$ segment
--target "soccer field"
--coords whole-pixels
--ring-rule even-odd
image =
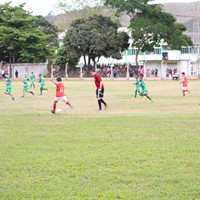
[[[56,106],[64,111],[60,114],[55,115],[50,113],[55,93],[55,86],[50,81],[46,81],[47,91],[43,91],[43,96],[39,96],[39,83],[36,83],[35,96],[28,94],[21,100],[23,84],[21,81],[13,81],[13,93],[16,100],[12,101],[10,97],[3,94],[4,88],[4,82],[0,80],[0,200],[50,199],[57,200],[63,199],[84,200],[108,199],[159,200],[196,200],[200,199],[200,84],[199,80],[189,81],[191,94],[186,94],[186,97],[182,97],[180,81],[146,81],[149,92],[154,101],[153,103],[142,97],[133,98],[133,93],[135,89],[134,81],[104,81],[105,89],[105,99],[109,105],[108,110],[97,111],[98,107],[95,95],[94,80],[77,81],[71,80],[64,81],[68,98],[75,109],[71,109],[61,102]]]

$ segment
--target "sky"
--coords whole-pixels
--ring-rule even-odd
[[[10,2],[11,1],[13,3],[10,5],[18,5],[24,3],[26,3],[25,10],[27,10],[31,12],[35,15],[41,15],[45,16],[51,11],[53,11],[55,14],[57,11],[56,6],[58,2],[58,0],[4,0],[0,0],[0,4],[2,4],[6,2]],[[182,2],[186,3],[198,1],[196,0],[155,0],[156,3],[165,3],[178,2]]]

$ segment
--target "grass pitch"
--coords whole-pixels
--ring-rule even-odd
[[[67,97],[74,106],[72,110],[61,102],[56,106],[64,111],[61,115],[54,115],[50,113],[55,93],[55,86],[47,80],[46,85],[49,90],[43,92],[43,96],[39,96],[39,82],[36,86],[34,98],[28,93],[24,99],[20,98],[23,86],[21,81],[13,81],[13,93],[16,99],[14,102],[7,96],[3,94],[4,82],[0,82],[0,167],[0,200],[47,199],[91,200],[102,199],[130,199],[137,200],[152,199],[195,200],[200,199],[200,107],[200,81],[190,81],[191,94],[181,97],[181,84],[177,81],[147,81],[146,84],[155,103],[150,103],[147,99],[139,97],[133,99],[134,86],[132,81],[104,81],[105,87],[105,99],[109,105],[109,110],[99,112],[95,96],[95,89],[93,81],[70,81],[65,82]]]

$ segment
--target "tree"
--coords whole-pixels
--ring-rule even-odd
[[[113,58],[120,59],[122,58],[121,54],[124,50],[128,48],[129,44],[128,41],[129,37],[126,33],[117,31],[118,27],[118,24],[112,21],[109,17],[99,16],[94,16],[87,19],[83,19],[77,20],[73,22],[70,29],[68,30],[64,39],[64,46],[67,52],[71,55],[79,57],[83,56],[84,58],[85,65],[90,65],[92,60],[94,66],[98,62],[101,56],[105,56],[107,58],[111,57]],[[86,58],[88,59],[86,62]]]
[[[138,56],[140,51],[144,52],[147,51],[153,51],[155,46],[160,46],[161,40],[164,40],[164,42],[167,42],[168,46],[172,49],[180,49],[182,45],[183,46],[191,46],[192,44],[191,38],[190,38],[182,33],[186,31],[186,27],[182,24],[180,23],[176,23],[176,19],[170,14],[163,11],[161,7],[157,5],[149,5],[150,8],[148,14],[147,12],[131,20],[131,23],[129,27],[130,28],[133,41],[132,46],[137,47],[136,58],[136,65],[138,65]]]
[[[150,2],[153,0],[105,0],[104,3],[106,6],[110,6],[118,10],[118,13],[125,13],[132,19],[141,14],[141,13],[148,12],[149,7],[148,6],[148,2]]]
[[[57,54],[56,58],[55,63],[61,67],[61,68],[65,68],[65,64],[68,63],[69,66],[74,66],[78,64],[79,58],[80,57],[73,57],[71,56],[67,53],[65,48],[63,47],[65,46],[63,46],[59,48]]]
[[[0,60],[2,60],[10,63],[10,70],[11,68],[11,64],[16,62],[41,62],[45,61],[47,57],[51,56],[55,48],[58,44],[57,40],[57,36],[54,32],[53,26],[48,23],[45,19],[40,16],[31,16],[31,14],[23,9],[24,4],[14,7],[10,6],[10,3],[6,3],[0,6],[0,52],[4,52],[0,54]],[[11,76],[13,74],[10,72]]]

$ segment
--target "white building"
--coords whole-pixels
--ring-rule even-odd
[[[11,67],[12,69],[12,77],[16,77],[15,76],[16,69],[18,72],[18,78],[22,78],[24,77],[24,73],[27,73],[29,75],[32,73],[30,72],[35,72],[34,73],[37,79],[39,76],[39,74],[45,75],[44,76],[48,74],[48,69],[47,67],[48,63],[16,63]],[[9,64],[8,63],[4,64],[1,68],[4,72],[8,72],[8,73],[10,72],[9,68]]]
[[[196,48],[188,47],[183,47],[181,51],[175,50],[166,50],[165,51],[163,47],[158,48],[154,48],[154,52],[146,53],[148,52],[142,53],[142,51],[138,57],[139,65],[143,67],[145,74],[144,72],[145,77],[152,77],[151,75],[151,71],[157,70],[158,72],[158,77],[162,78],[166,78],[170,76],[175,72],[179,73],[184,72],[189,76],[199,76],[200,72],[200,47],[194,47]],[[123,58],[120,60],[118,60],[110,58],[108,59],[103,57],[99,60],[98,64],[107,64],[111,65],[118,64],[123,64],[136,66],[136,62],[135,60],[136,54],[136,50],[138,50],[131,47],[123,53]],[[164,54],[168,55],[164,59],[163,54]]]

